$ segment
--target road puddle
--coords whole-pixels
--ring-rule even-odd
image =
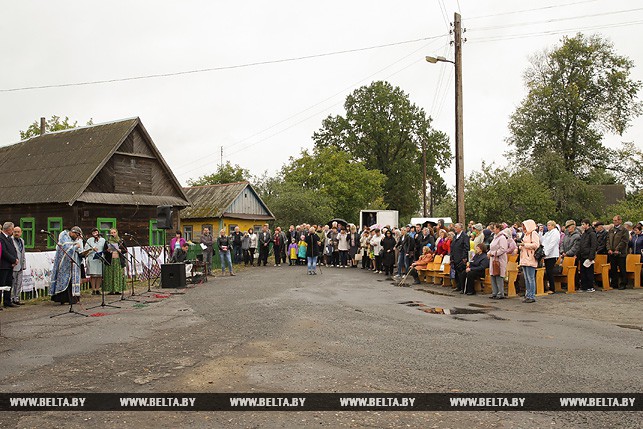
[[[417,301],[404,301],[397,304],[404,305],[410,307],[414,307],[421,311],[431,314],[459,315],[466,314],[487,314],[487,312],[496,308],[489,306],[483,306],[470,304],[474,307],[484,307],[482,308],[470,308],[458,307],[450,308],[436,307],[432,307],[424,303]]]

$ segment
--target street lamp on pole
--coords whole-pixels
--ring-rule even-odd
[[[456,178],[456,194],[457,222],[465,225],[464,179],[463,142],[463,111],[462,88],[462,56],[461,52],[462,44],[461,18],[460,14],[454,13],[454,35],[455,61],[448,60],[444,57],[440,56],[435,57],[426,55],[425,60],[430,63],[445,62],[454,64],[455,68],[455,156]]]

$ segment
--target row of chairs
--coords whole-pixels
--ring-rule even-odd
[[[436,255],[433,262],[427,265],[426,269],[417,270],[420,281],[448,287],[454,286],[451,277],[450,261],[441,255]],[[576,293],[576,277],[578,273],[578,268],[576,262],[576,257],[565,257],[561,262],[561,272],[555,276],[555,292]],[[594,271],[596,282],[601,284],[603,290],[611,290],[609,273],[610,265],[607,260],[607,255],[596,255],[594,266]],[[517,255],[508,255],[507,272],[505,279],[506,297],[516,297],[516,282],[518,278],[519,268],[517,261]],[[633,279],[634,288],[641,288],[641,273],[643,265],[639,256],[631,254],[627,256],[626,265],[627,277]],[[491,277],[487,268],[484,277],[475,283],[474,290],[478,293],[491,293]],[[536,296],[545,296],[545,268],[536,268]]]

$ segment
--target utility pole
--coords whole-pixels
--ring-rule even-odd
[[[223,146],[221,146],[220,149],[220,170],[224,169],[223,168]]]
[[[426,143],[425,139],[422,139],[422,149],[423,171],[423,217],[427,217],[427,195],[426,184],[427,180],[426,165]]]
[[[455,154],[456,180],[456,192],[457,222],[465,226],[464,174],[463,139],[463,102],[462,79],[462,40],[461,15],[458,13],[454,13],[454,37],[455,59],[455,111],[456,115],[455,122],[456,135]]]

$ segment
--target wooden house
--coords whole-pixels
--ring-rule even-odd
[[[250,228],[260,231],[262,225],[270,221],[274,221],[274,216],[248,181],[234,183],[189,187],[183,188],[192,205],[180,212],[180,222],[184,238],[198,241],[204,227],[208,227],[215,237],[219,236],[219,230],[224,229],[230,234],[237,225],[242,231],[246,231]]]
[[[175,206],[175,213],[190,204],[180,184],[164,160],[139,118],[132,118],[44,134],[18,143],[0,148],[0,222],[11,221],[22,228],[27,248],[32,251],[52,250],[55,244],[42,230],[56,234],[77,224],[87,237],[92,228],[97,227],[105,234],[112,228],[118,228],[122,238],[125,232],[134,235],[133,239],[126,241],[126,245],[163,245],[165,232],[156,228],[157,205]],[[175,216],[177,226],[179,216]]]

